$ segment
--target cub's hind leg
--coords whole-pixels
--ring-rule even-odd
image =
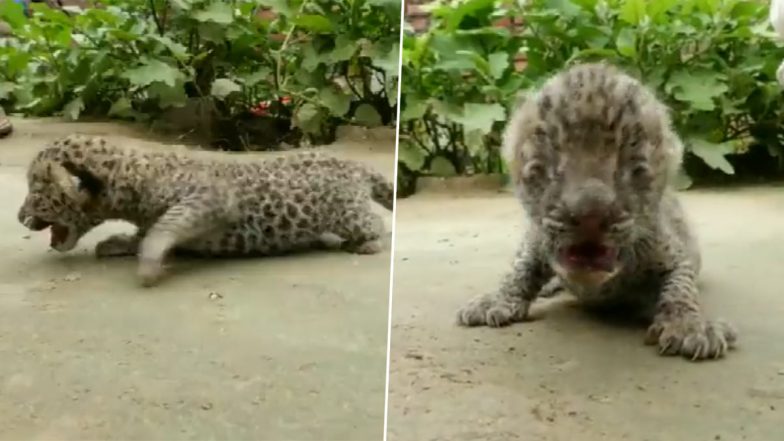
[[[330,228],[330,232],[334,233],[342,239],[341,249],[356,254],[377,254],[383,249],[380,240],[384,232],[384,222],[380,215],[372,211],[369,201],[358,198],[341,208],[341,213]]]

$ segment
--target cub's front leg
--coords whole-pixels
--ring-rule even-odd
[[[648,330],[645,343],[658,345],[660,353],[664,355],[681,355],[694,360],[723,357],[735,344],[738,336],[732,326],[723,321],[705,320],[697,298],[696,272],[688,259],[681,259],[665,276],[662,291],[656,307],[653,323]]]
[[[466,326],[480,326],[501,327],[516,322],[524,321],[527,317],[531,304],[544,285],[551,277],[550,271],[541,254],[537,242],[529,238],[521,244],[514,261],[513,267],[503,280],[500,289],[496,292],[476,297],[459,310],[457,320],[459,325]]]
[[[203,188],[184,198],[178,203],[170,207],[149,229],[139,245],[139,265],[138,274],[143,286],[148,287],[157,283],[164,274],[164,260],[171,250],[182,244],[210,233],[217,230],[231,222],[233,210],[231,204],[231,199],[218,193],[214,188]]]

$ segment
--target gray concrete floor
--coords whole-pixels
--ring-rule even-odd
[[[654,348],[642,344],[644,330],[614,325],[585,315],[568,298],[536,305],[538,320],[501,329],[458,328],[454,323],[456,309],[476,294],[494,290],[509,266],[522,229],[521,210],[510,194],[465,191],[416,195],[397,204],[389,410],[389,441],[428,440],[666,441],[731,440],[774,441],[784,439],[784,295],[781,276],[784,266],[784,188],[752,188],[739,190],[692,191],[682,196],[701,238],[705,266],[701,281],[704,304],[709,314],[731,320],[741,331],[740,348],[721,361],[697,363],[657,355]]]
[[[248,260],[176,260],[173,275],[158,287],[147,290],[137,287],[134,259],[96,260],[91,253],[92,245],[113,231],[127,230],[127,225],[108,225],[91,232],[74,251],[64,254],[48,251],[48,234],[27,232],[14,217],[26,193],[25,166],[46,139],[76,131],[109,135],[118,142],[156,143],[132,128],[114,124],[68,124],[51,121],[16,121],[17,134],[0,142],[0,200],[5,212],[0,224],[0,440],[43,439],[139,439],[378,440],[383,432],[389,273],[389,240],[383,253],[366,257],[337,252]],[[394,138],[343,142],[331,148],[341,154],[370,162],[392,177],[394,162]],[[389,228],[392,218],[388,211],[384,216]]]

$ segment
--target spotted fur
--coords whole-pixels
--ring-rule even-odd
[[[139,227],[136,235],[115,235],[99,243],[95,251],[99,257],[139,255],[139,276],[146,287],[156,283],[163,274],[163,262],[169,251],[181,251],[208,256],[238,256],[269,255],[339,244],[345,250],[357,253],[375,253],[380,251],[379,240],[384,231],[383,219],[371,210],[371,199],[392,210],[393,188],[383,176],[356,162],[339,159],[312,151],[272,158],[222,153],[178,150],[130,148],[114,145],[99,137],[72,135],[55,141],[38,153],[28,168],[28,194],[18,213],[19,221],[33,230],[52,229],[52,248],[65,252],[72,249],[84,234],[107,220],[125,220]]]
[[[526,319],[532,302],[540,295],[551,296],[565,289],[587,305],[630,305],[650,319],[646,342],[658,345],[661,354],[678,354],[694,359],[721,357],[736,342],[736,333],[726,322],[706,320],[698,302],[696,281],[701,265],[698,247],[671,184],[682,157],[682,144],[672,128],[667,108],[640,82],[604,62],[576,65],[552,77],[539,89],[523,99],[511,117],[505,135],[504,146],[516,192],[530,223],[510,271],[497,292],[475,298],[458,312],[458,323],[467,326],[487,325],[495,328]]]

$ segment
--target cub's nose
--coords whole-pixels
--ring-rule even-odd
[[[607,232],[609,223],[609,216],[601,213],[590,213],[571,218],[576,231],[579,235],[586,239],[597,238]]]

